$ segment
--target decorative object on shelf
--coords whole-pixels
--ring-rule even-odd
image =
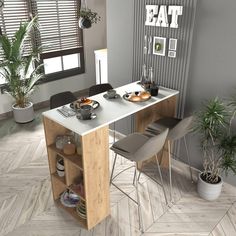
[[[26,22],[21,24],[12,39],[5,35],[0,35],[0,44],[1,54],[3,59],[0,63],[0,71],[1,75],[5,80],[7,84],[6,87],[5,92],[10,95],[15,99],[15,103],[12,106],[14,118],[17,123],[26,123],[31,121],[34,119],[34,115],[33,104],[29,100],[30,95],[32,94],[36,86],[36,82],[43,78],[44,75],[42,71],[43,64],[40,63],[39,52],[40,54],[40,49],[35,46],[30,50],[27,51],[27,57],[25,54],[25,48],[30,46],[27,43],[27,39],[30,35],[33,30],[37,29],[37,19],[35,16],[30,22]]]
[[[65,173],[64,161],[62,157],[58,156],[57,159],[56,167],[58,176],[63,177],[64,177]]]
[[[149,92],[145,91],[134,91],[136,92],[132,92],[124,94],[123,97],[126,100],[132,102],[141,102],[146,101],[151,98],[151,94]]]
[[[87,3],[86,0],[83,0],[81,6],[81,8],[79,14],[79,27],[82,29],[86,29],[91,27],[92,25],[93,24],[98,22],[102,18],[97,14],[99,13],[94,12],[90,9],[87,7]]]
[[[76,211],[79,216],[84,219],[87,219],[86,209],[86,205],[84,200],[80,199],[76,207]]]
[[[162,37],[154,37],[153,40],[153,54],[156,55],[165,56],[166,46],[166,38]]]
[[[85,197],[85,193],[83,181],[83,175],[81,175],[77,177],[74,181],[74,183],[71,188],[82,197],[84,198]]]
[[[63,150],[64,154],[68,155],[72,155],[75,154],[76,148],[74,141],[72,136],[67,136],[67,139],[63,147]]]
[[[80,198],[79,197],[79,196],[72,191],[68,189],[62,193],[60,197],[60,200],[61,204],[65,206],[65,207],[69,207],[74,208],[76,207],[78,203]]]
[[[193,128],[193,132],[194,132],[200,135],[200,142],[201,148],[203,152],[203,172],[199,173],[198,188],[198,192],[201,197],[207,200],[214,200],[218,198],[221,192],[222,185],[223,183],[221,174],[224,172],[227,175],[230,170],[236,175],[236,134],[232,128],[232,123],[235,119],[236,109],[236,97],[231,101],[224,101],[218,98],[214,98],[204,103],[202,109],[195,113],[195,118]]]

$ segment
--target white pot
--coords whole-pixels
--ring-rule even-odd
[[[27,107],[23,108],[16,107],[16,105],[14,104],[12,105],[13,113],[14,118],[17,123],[26,123],[31,121],[34,120],[35,116],[34,118],[34,114],[33,103],[31,102],[29,102],[29,105]]]
[[[212,184],[208,183],[203,180],[202,181],[201,174],[203,173],[200,173],[198,177],[198,183],[197,187],[198,193],[199,194],[201,198],[211,201],[216,199],[220,196],[222,188],[223,183],[222,178],[221,176],[220,178],[220,182],[216,184]]]

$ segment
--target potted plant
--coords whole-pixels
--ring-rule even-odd
[[[199,174],[198,185],[198,192],[201,197],[207,200],[214,200],[218,198],[221,192],[223,182],[222,177],[223,172],[227,175],[230,170],[236,175],[236,132],[233,132],[232,127],[232,123],[235,117],[236,109],[236,100],[232,102],[227,102],[220,99],[216,98],[205,103],[200,111],[195,114],[195,118],[193,131],[199,134],[200,136],[201,145],[200,145],[203,152],[203,171]]]
[[[0,46],[2,53],[2,59],[0,62],[0,72],[1,76],[5,79],[6,83],[6,87],[5,92],[11,95],[15,99],[15,103],[12,105],[13,113],[16,122],[21,123],[31,122],[34,118],[34,114],[33,105],[29,98],[35,88],[36,82],[40,80],[43,76],[42,68],[43,64],[39,60],[39,54],[40,48],[34,47],[32,45],[32,50],[25,52],[25,49],[28,41],[27,40],[31,33],[37,25],[37,20],[35,16],[30,22],[26,22],[20,25],[19,29],[15,33],[12,39],[5,35],[0,35]]]
[[[79,27],[82,29],[90,28],[91,27],[93,23],[97,23],[101,19],[99,15],[98,14],[98,13],[90,11],[92,10],[88,8],[81,8],[79,15],[80,16],[79,19]]]

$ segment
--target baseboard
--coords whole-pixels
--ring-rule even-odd
[[[50,101],[48,100],[45,101],[37,103],[33,104],[35,105],[33,106],[35,111],[38,110],[49,107]],[[84,89],[82,90],[81,90],[74,92],[74,94],[77,98],[81,97],[85,97],[88,96],[88,89]],[[0,114],[0,120],[2,120],[12,118],[13,114],[12,111],[11,111],[4,113]]]

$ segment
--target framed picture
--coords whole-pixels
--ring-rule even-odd
[[[153,40],[153,54],[163,56],[165,56],[166,48],[166,38],[160,37],[154,37]]]
[[[168,57],[175,58],[176,56],[176,51],[168,51]]]
[[[171,50],[176,51],[177,49],[177,39],[171,38],[169,40],[169,50]]]

